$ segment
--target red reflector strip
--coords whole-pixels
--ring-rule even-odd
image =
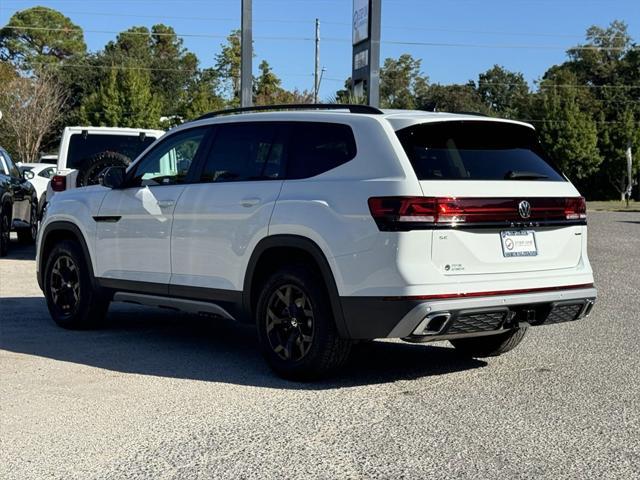
[[[593,282],[588,284],[581,284],[564,286],[509,290],[495,291],[456,293],[429,295],[407,296],[385,297],[382,299],[388,301],[405,300],[433,300],[454,299],[480,297],[536,293],[569,290],[588,288],[594,288]]]
[[[371,197],[368,201],[370,211],[372,216],[381,230],[395,230],[449,226],[507,224],[523,222],[556,224],[571,221],[584,221],[586,217],[586,203],[584,197],[481,198],[469,197]]]

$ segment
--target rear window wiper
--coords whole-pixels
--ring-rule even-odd
[[[550,178],[546,175],[534,172],[526,171],[510,171],[505,174],[504,179],[517,180],[528,180],[545,179]]]

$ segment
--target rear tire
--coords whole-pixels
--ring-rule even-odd
[[[313,275],[308,267],[295,265],[283,268],[270,276],[263,286],[257,302],[256,319],[261,350],[268,364],[280,376],[287,379],[302,381],[317,379],[336,371],[345,364],[351,350],[351,341],[339,336],[333,317],[328,295],[317,275]]]
[[[38,205],[36,199],[32,199],[31,205],[30,220],[30,228],[21,229],[17,230],[17,234],[18,238],[20,244],[27,245],[33,245],[36,241],[39,222],[38,213]]]
[[[8,253],[10,240],[11,222],[10,216],[8,212],[6,207],[0,210],[0,257],[5,257]]]
[[[501,334],[453,340],[449,341],[455,348],[457,352],[464,356],[480,358],[498,356],[515,348],[523,340],[528,328],[527,326],[520,326],[519,328],[511,330]]]
[[[85,329],[92,328],[100,324],[104,319],[109,303],[100,292],[94,289],[86,260],[78,243],[74,241],[64,240],[54,246],[47,260],[44,275],[44,290],[49,311],[54,321],[60,326],[67,329]]]

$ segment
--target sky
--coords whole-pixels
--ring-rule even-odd
[[[498,63],[509,70],[521,72],[532,85],[550,66],[565,61],[567,49],[584,41],[585,29],[594,24],[605,26],[617,19],[625,21],[635,42],[640,44],[640,0],[382,0],[382,33],[381,60],[407,53],[422,60],[422,70],[434,84],[465,83]],[[351,32],[352,0],[253,0],[254,47],[255,51],[254,72],[262,59],[266,59],[288,89],[313,90],[315,18],[320,20],[321,64],[325,69],[320,94],[321,99],[329,99],[351,74]],[[86,42],[91,51],[100,50],[120,32],[132,26],[162,23],[172,26],[183,39],[185,47],[197,54],[202,66],[211,66],[226,36],[240,25],[240,0],[0,0],[0,25],[4,25],[16,11],[35,6],[45,6],[59,10],[84,29]]]

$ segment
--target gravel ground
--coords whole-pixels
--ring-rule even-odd
[[[33,250],[13,245],[9,259],[0,259],[0,479],[185,478],[533,478],[640,478],[640,213],[590,213],[590,253],[600,297],[592,316],[586,321],[533,329],[515,351],[488,361],[458,359],[446,342],[422,346],[381,340],[358,348],[344,374],[330,382],[300,385],[275,378],[257,353],[255,334],[251,328],[130,306],[112,306],[107,329],[76,333],[53,326],[36,283]]]

